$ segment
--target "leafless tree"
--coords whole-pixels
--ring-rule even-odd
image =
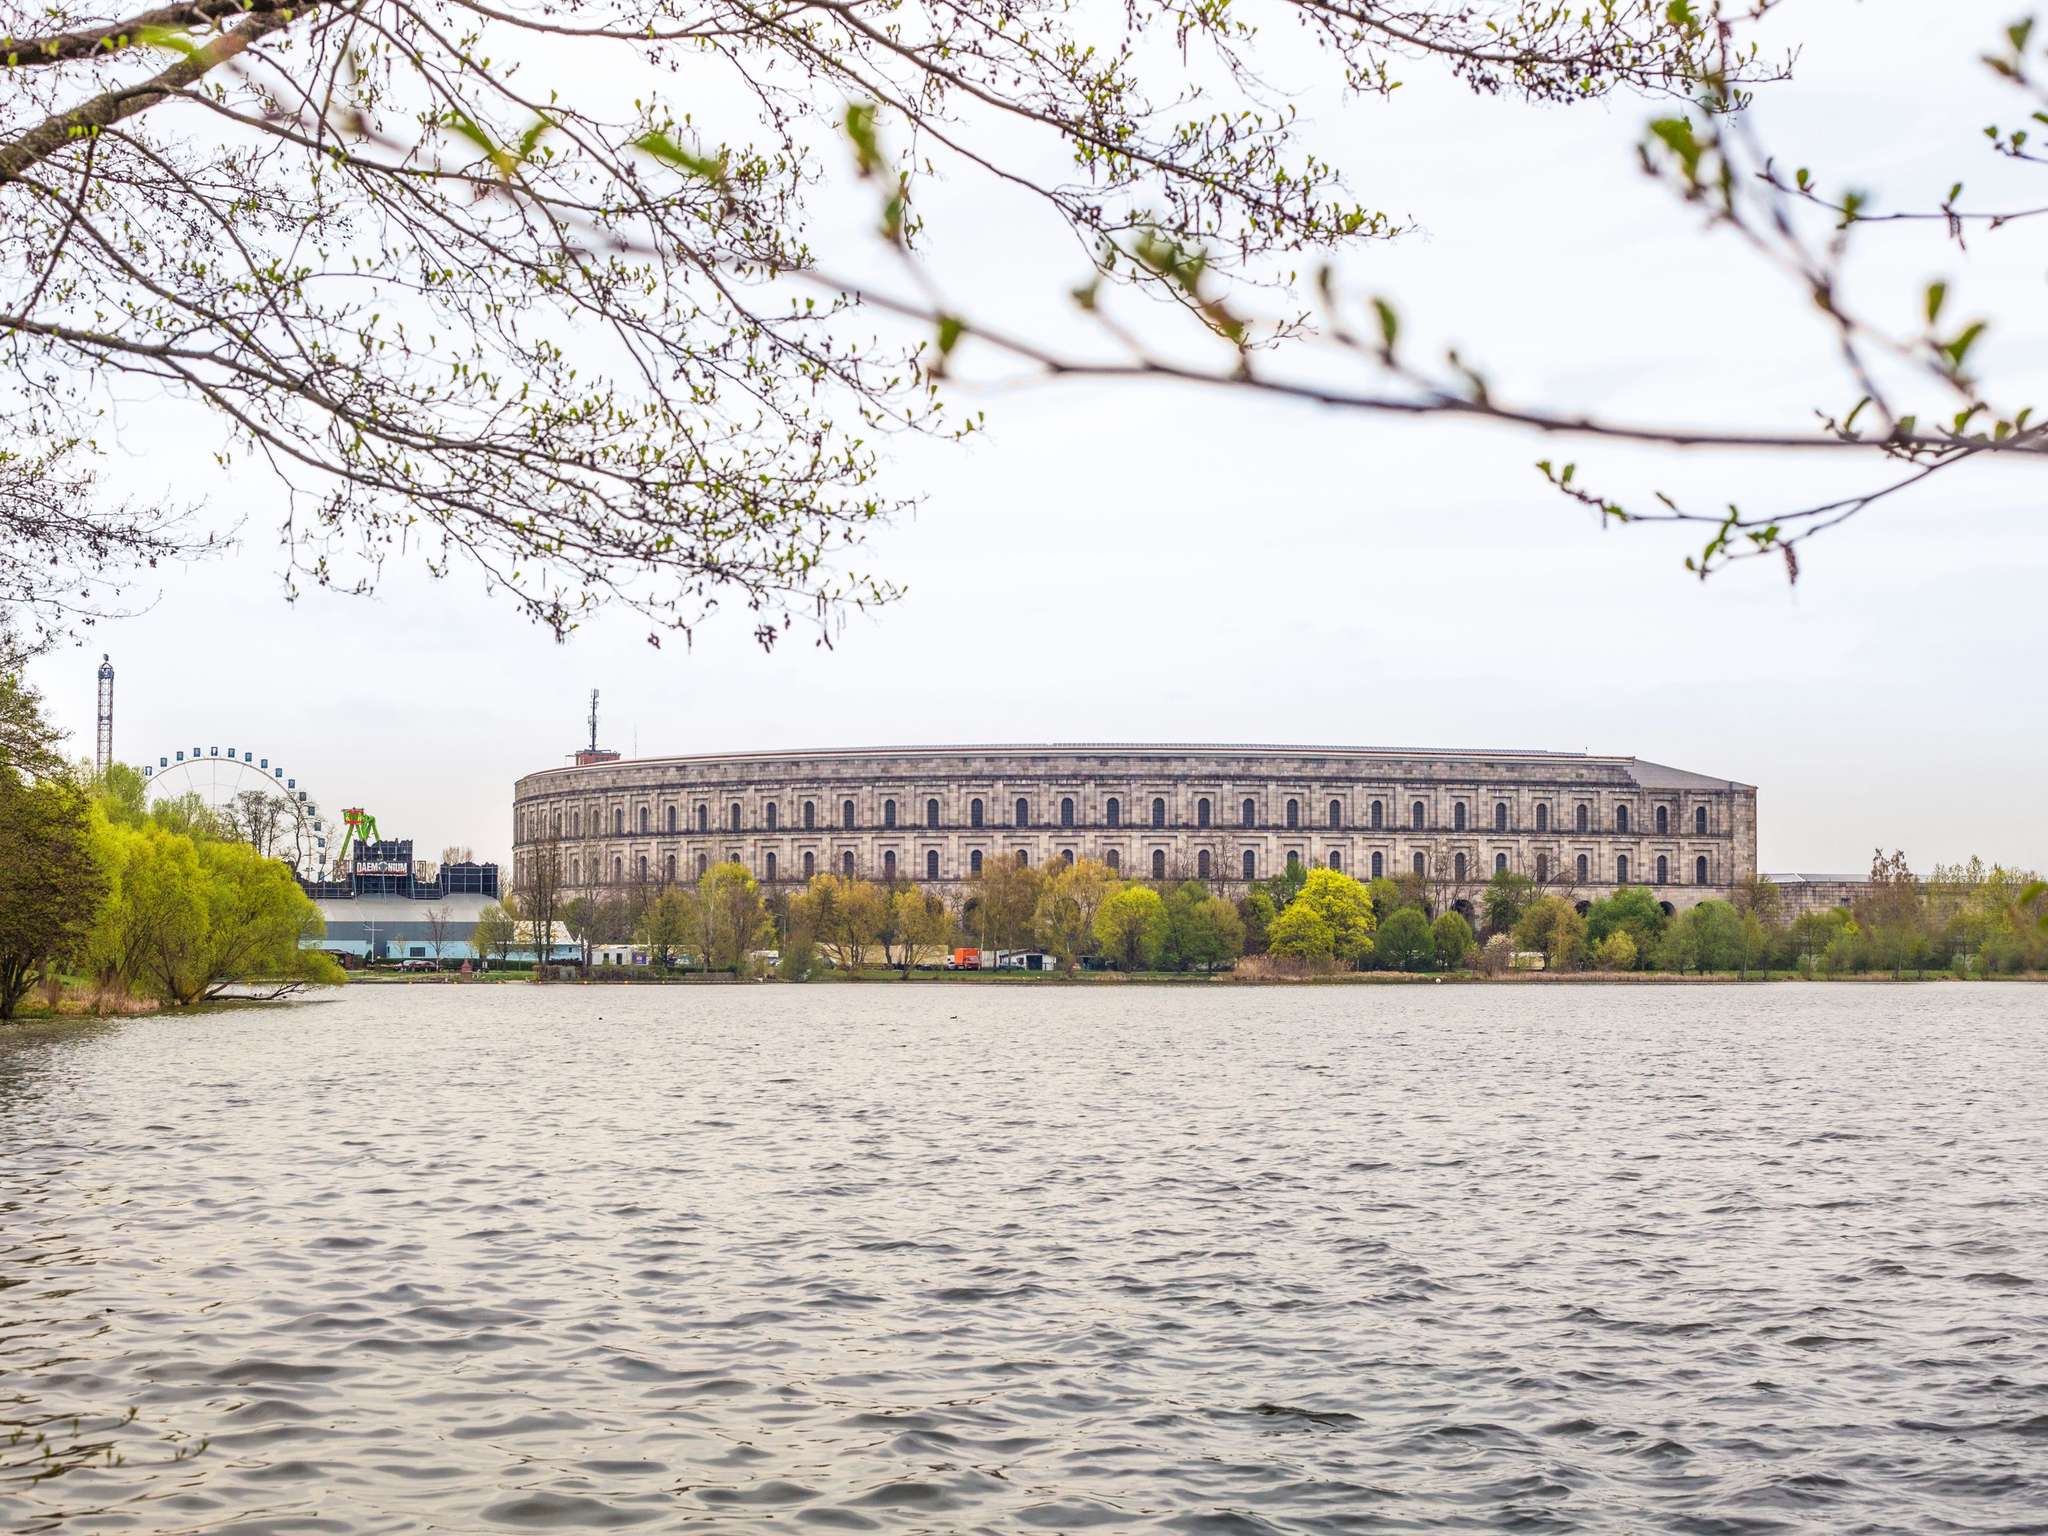
[[[444,950],[451,922],[450,911],[444,906],[427,908],[423,913],[423,918],[429,929],[429,939],[433,949],[436,971],[441,969]]]

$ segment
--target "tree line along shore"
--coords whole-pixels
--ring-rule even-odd
[[[683,971],[776,975],[793,980],[942,968],[953,948],[1043,952],[1068,977],[1084,971],[1287,979],[1372,972],[1477,978],[1530,975],[1741,976],[2019,976],[2048,970],[2048,887],[2032,875],[1973,860],[1918,880],[1899,855],[1877,854],[1866,894],[1853,906],[1785,915],[1780,889],[1760,878],[1674,915],[1643,888],[1623,886],[1598,899],[1579,903],[1509,871],[1497,873],[1472,901],[1437,910],[1442,891],[1419,874],[1365,882],[1339,871],[1294,863],[1233,899],[1199,880],[1133,881],[1095,860],[1056,861],[1047,866],[990,860],[954,904],[932,887],[825,872],[797,889],[764,889],[741,863],[713,865],[695,884],[635,886],[601,894],[567,893],[543,873],[482,914],[474,944],[502,967],[541,934],[567,933],[588,973],[617,975],[640,967],[589,964],[596,953],[634,947],[657,976]]]

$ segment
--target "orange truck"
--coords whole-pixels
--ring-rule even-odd
[[[978,970],[980,966],[980,951],[976,948],[955,948],[948,963],[950,968],[958,970]]]

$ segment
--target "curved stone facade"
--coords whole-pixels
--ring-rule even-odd
[[[1472,896],[1498,867],[1517,871],[1552,889],[1594,896],[1621,883],[1648,885],[1675,907],[1727,892],[1756,872],[1755,787],[1625,757],[1527,751],[1414,751],[1332,747],[1078,744],[771,752],[647,758],[541,770],[517,781],[514,799],[514,883],[522,886],[543,847],[554,852],[565,885],[579,890],[693,879],[708,864],[735,858],[766,883],[793,883],[827,870],[942,884],[970,879],[989,858],[1102,858],[1133,878],[1205,877],[1229,887],[1279,872],[1290,858],[1338,867],[1363,879],[1419,870],[1438,884],[1447,904]]]

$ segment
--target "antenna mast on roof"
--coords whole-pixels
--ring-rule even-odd
[[[590,698],[590,711],[588,722],[590,735],[588,745],[578,749],[574,755],[574,761],[579,766],[615,761],[619,760],[619,753],[601,748],[598,743],[598,715],[599,689],[592,688]]]

